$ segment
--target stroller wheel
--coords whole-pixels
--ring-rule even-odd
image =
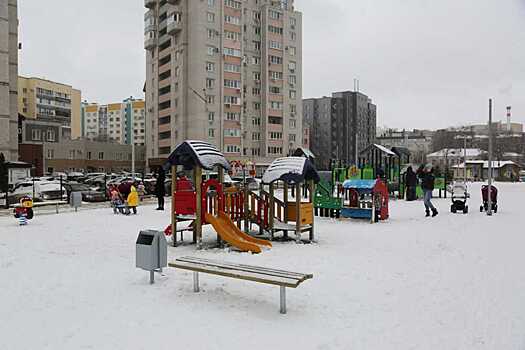
[[[468,213],[468,206],[465,206],[463,210],[463,213],[466,214]]]
[[[480,208],[480,212],[483,212],[483,205],[481,205]]]
[[[456,209],[454,205],[451,205],[451,211],[452,213],[456,213]]]

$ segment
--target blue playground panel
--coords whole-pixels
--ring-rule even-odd
[[[359,191],[368,192],[372,191],[374,189],[377,180],[368,180],[354,179],[350,179],[352,180],[347,180],[343,183],[343,187],[346,189],[355,189]]]
[[[363,219],[372,219],[372,209],[366,208],[342,208],[341,211],[341,216],[346,218]]]

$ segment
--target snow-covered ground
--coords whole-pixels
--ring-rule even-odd
[[[373,225],[358,221],[316,219],[318,244],[275,243],[274,248],[257,255],[219,250],[195,251],[194,245],[169,249],[169,259],[190,255],[271,267],[315,274],[313,279],[288,292],[288,315],[278,314],[279,292],[277,287],[201,274],[202,293],[193,294],[191,273],[167,268],[154,285],[148,285],[148,273],[135,268],[135,239],[140,229],[163,229],[169,221],[169,214],[156,211],[150,206],[139,207],[139,216],[114,216],[109,208],[35,217],[27,227],[19,227],[14,218],[0,218],[0,349],[7,349],[394,349],[525,349],[525,209],[525,184],[498,184],[500,191],[500,212],[492,217],[479,213],[480,196],[478,184],[472,186],[471,212],[467,215],[449,213],[449,200],[435,200],[441,212],[437,218],[425,218],[422,202],[392,202],[390,221]],[[210,227],[205,230],[205,241],[212,242],[216,238]]]

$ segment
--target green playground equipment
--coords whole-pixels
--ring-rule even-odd
[[[314,201],[315,215],[323,217],[339,217],[341,209],[343,205],[343,198],[338,198],[333,196],[332,184],[326,181],[322,180],[316,187]]]

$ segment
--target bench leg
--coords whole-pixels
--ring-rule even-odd
[[[154,284],[154,271],[150,271],[150,284]]]
[[[199,292],[199,277],[198,272],[193,272],[193,277],[194,291],[195,293]]]
[[[280,313],[282,314],[286,314],[286,288],[283,286],[281,286],[280,289]]]

